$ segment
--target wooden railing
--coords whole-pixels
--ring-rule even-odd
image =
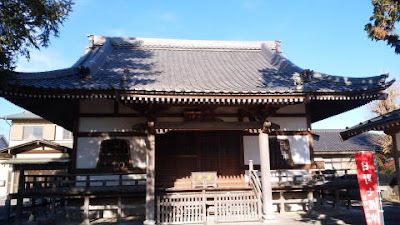
[[[254,195],[254,193],[243,193],[237,194],[232,193],[228,194],[214,195],[215,207],[215,218],[217,222],[223,222],[246,221],[256,221],[260,219],[262,214],[261,209],[262,211],[262,206],[258,196]]]
[[[252,221],[258,221],[261,217],[261,204],[257,196],[253,192],[249,191],[228,192],[223,191],[208,193],[206,191],[195,193],[165,194],[157,196],[157,223],[162,224],[202,223],[206,222],[207,220],[212,219],[216,222]]]
[[[262,202],[262,186],[261,182],[259,178],[258,171],[256,170],[254,170],[253,161],[251,160],[249,160],[249,183],[251,187],[252,187],[254,192],[258,198],[260,202],[260,206]]]
[[[82,187],[86,188],[93,187],[108,187],[131,186],[145,186],[146,174],[123,174],[101,175],[95,175],[91,174],[89,175],[24,175],[22,180],[20,178],[19,191],[41,189],[39,190],[48,189],[78,187]]]
[[[161,195],[157,196],[157,223],[161,224],[196,223],[206,222],[206,213],[207,211],[206,206],[207,200],[205,194],[186,194],[182,195],[178,194],[169,194],[165,195]]]

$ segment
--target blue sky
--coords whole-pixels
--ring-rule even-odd
[[[287,0],[273,1],[249,0],[215,1],[206,0],[200,1],[163,1],[115,0],[111,1],[99,0],[76,0],[72,13],[61,29],[59,38],[52,38],[50,47],[39,51],[33,51],[29,62],[21,59],[18,63],[18,71],[43,71],[68,67],[72,65],[82,54],[88,43],[86,35],[90,34],[115,36],[191,39],[210,40],[238,40],[243,41],[276,40],[282,40],[282,49],[285,56],[302,68],[336,75],[362,77],[378,75],[385,73],[390,73],[391,78],[400,78],[400,55],[396,55],[393,49],[382,42],[376,42],[368,39],[363,28],[368,21],[373,9],[369,0],[345,0],[327,1],[313,0],[291,1]],[[351,126],[372,116],[366,107],[362,107],[344,114],[313,124],[313,128],[333,128],[337,129]],[[23,110],[0,98],[0,116],[21,112]],[[0,120],[0,133],[8,137],[8,124]]]

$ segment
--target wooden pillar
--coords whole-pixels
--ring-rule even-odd
[[[337,187],[333,189],[334,195],[334,208],[336,209],[340,209],[340,195],[339,190]]]
[[[307,210],[310,211],[313,209],[314,205],[314,194],[313,189],[308,189],[307,197],[308,199],[308,206]]]
[[[264,221],[273,220],[276,218],[273,214],[272,191],[271,181],[270,164],[269,140],[268,134],[261,132],[259,135],[260,160],[261,170],[262,195],[263,200],[262,209],[263,214],[262,218]]]
[[[147,137],[147,145],[146,158],[147,166],[146,170],[147,174],[146,185],[146,220],[142,223],[146,225],[151,225],[155,224],[155,169],[155,136],[151,134],[150,133]]]
[[[90,196],[84,196],[84,219],[83,223],[86,225],[89,225],[90,223],[89,213],[90,201]]]
[[[56,208],[55,210],[56,206],[56,201],[55,197],[51,197],[50,200],[50,213],[52,214],[56,214]]]
[[[30,212],[29,221],[36,221],[36,199],[34,198],[32,198],[30,199],[31,203]]]
[[[285,202],[284,191],[282,190],[280,191],[279,192],[279,197],[280,195],[279,204],[279,213],[284,213],[286,211],[285,206]]]
[[[351,188],[349,186],[347,189],[346,187],[346,191],[347,203],[347,209],[351,209],[352,205],[351,204],[351,196],[350,192]]]
[[[392,134],[391,133],[392,140],[392,144],[393,148],[392,151],[392,155],[395,161],[396,173],[397,182],[399,198],[400,196],[400,167],[399,152],[399,148],[400,146],[398,146],[397,141],[396,133]]]
[[[122,198],[120,195],[118,198],[117,206],[118,204],[117,209],[117,222],[120,223],[122,218]]]
[[[21,197],[23,193],[22,193],[25,188],[25,180],[24,169],[23,165],[20,165],[19,174],[18,193],[17,203],[16,210],[16,215],[15,224],[18,225],[22,224],[23,205],[23,197]]]
[[[11,200],[9,195],[8,195],[6,200],[5,201],[5,211],[4,209],[5,215],[5,220],[8,221],[10,217],[11,209]]]
[[[23,199],[22,197],[18,197],[17,200],[16,212],[15,219],[15,225],[22,225],[22,221],[23,207]]]

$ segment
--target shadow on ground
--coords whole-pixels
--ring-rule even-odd
[[[365,218],[363,212],[362,207],[353,207],[349,209],[344,208],[336,209],[330,206],[322,206],[321,208],[314,210],[309,213],[301,213],[300,218],[296,219],[298,222],[302,222],[311,224],[332,225],[338,224],[365,225],[366,223]],[[400,204],[391,202],[384,202],[383,204],[385,225],[398,225],[400,220]]]

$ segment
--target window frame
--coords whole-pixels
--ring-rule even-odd
[[[37,125],[34,125],[30,126],[23,126],[23,134],[22,139],[25,140],[42,140],[44,135],[44,127],[42,126]],[[36,129],[40,128],[40,136],[36,136],[34,135],[35,131],[35,127]]]

